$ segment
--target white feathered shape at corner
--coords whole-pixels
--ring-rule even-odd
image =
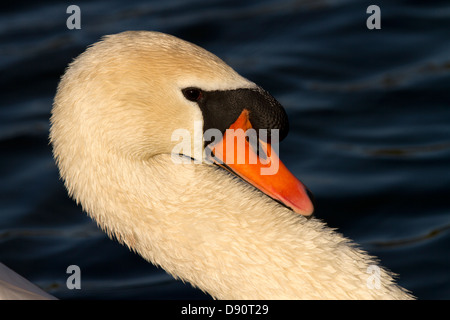
[[[105,231],[152,263],[162,267],[176,278],[189,282],[217,299],[408,299],[413,297],[394,282],[392,275],[380,267],[379,286],[368,286],[368,267],[376,264],[376,260],[316,218],[305,218],[313,212],[307,189],[283,167],[281,180],[268,176],[261,181],[248,167],[227,167],[232,173],[211,163],[173,163],[171,153],[176,142],[170,140],[173,131],[182,128],[194,134],[194,122],[201,121],[207,127],[214,123],[225,128],[236,126],[246,128],[275,123],[274,127],[284,127],[283,111],[276,100],[255,84],[242,77],[216,56],[197,46],[172,36],[156,32],[130,31],[106,37],[90,47],[69,66],[59,85],[52,112],[50,137],[58,167],[69,193],[98,224]],[[184,156],[193,157],[195,150],[188,150]],[[277,121],[270,118],[273,112]]]
[[[5,264],[0,263],[0,300],[52,300],[57,299],[41,289],[9,268],[4,265]]]

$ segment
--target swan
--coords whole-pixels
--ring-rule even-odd
[[[56,298],[41,289],[9,268],[7,266],[0,262],[0,300],[55,300]]]
[[[176,278],[189,283],[217,299],[409,299],[414,298],[407,290],[396,284],[392,273],[377,265],[377,260],[346,238],[312,215],[313,207],[308,189],[279,161],[278,173],[264,175],[257,173],[264,167],[262,158],[269,162],[279,160],[270,139],[258,137],[262,151],[255,166],[224,161],[225,137],[229,128],[278,130],[280,140],[287,134],[288,124],[285,110],[269,93],[240,75],[218,57],[198,46],[168,34],[146,31],[127,31],[118,34],[105,36],[70,63],[58,86],[51,114],[50,141],[56,163],[69,194],[107,234]],[[202,134],[213,128],[224,134],[221,140],[207,140]],[[173,134],[178,130],[187,133],[188,147],[179,148],[180,137]],[[247,139],[243,149],[255,156],[255,150]],[[199,158],[209,148],[210,162]]]

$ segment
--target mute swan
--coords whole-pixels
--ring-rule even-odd
[[[391,274],[380,267],[376,267],[378,284],[371,285],[370,267],[376,266],[375,260],[341,235],[316,218],[307,219],[313,209],[307,190],[280,162],[279,174],[260,176],[251,167],[224,165],[229,171],[206,161],[194,161],[207,145],[195,143],[195,123],[201,123],[203,130],[215,128],[226,134],[224,130],[233,126],[238,128],[279,129],[281,139],[287,132],[287,119],[283,109],[275,99],[252,82],[242,77],[216,56],[198,46],[166,34],[143,31],[131,31],[105,37],[90,47],[70,64],[59,84],[52,111],[50,137],[56,162],[69,193],[110,237],[114,237],[152,263],[161,267],[176,278],[189,282],[217,299],[408,299],[412,297],[407,291],[395,284]],[[174,161],[173,151],[179,140],[173,139],[173,133],[179,129],[187,130],[192,140],[191,147],[183,149],[185,163]],[[267,157],[271,145],[266,143]]]

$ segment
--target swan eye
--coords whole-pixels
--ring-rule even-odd
[[[190,87],[190,88],[183,89],[182,92],[184,96],[187,100],[195,102],[199,101],[202,97],[203,96],[202,91],[201,89],[195,88]]]

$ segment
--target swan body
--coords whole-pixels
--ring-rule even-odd
[[[217,299],[408,299],[413,297],[394,282],[392,274],[378,266],[379,286],[370,286],[369,267],[376,265],[376,260],[316,218],[309,219],[280,204],[251,185],[220,167],[209,163],[174,163],[172,151],[176,142],[171,140],[173,130],[183,128],[194,135],[194,121],[205,123],[205,115],[196,103],[188,100],[182,93],[183,88],[195,87],[210,92],[244,89],[259,90],[256,84],[244,78],[214,55],[201,48],[172,36],[155,32],[129,31],[107,37],[90,47],[70,64],[59,85],[52,112],[50,137],[58,167],[69,193],[98,224],[105,231],[152,263],[161,267],[178,279],[189,282]],[[191,149],[185,150],[185,158],[195,158],[198,146],[193,141]]]
[[[55,298],[21,276],[4,265],[5,264],[0,263],[0,300],[53,300],[57,298]]]

